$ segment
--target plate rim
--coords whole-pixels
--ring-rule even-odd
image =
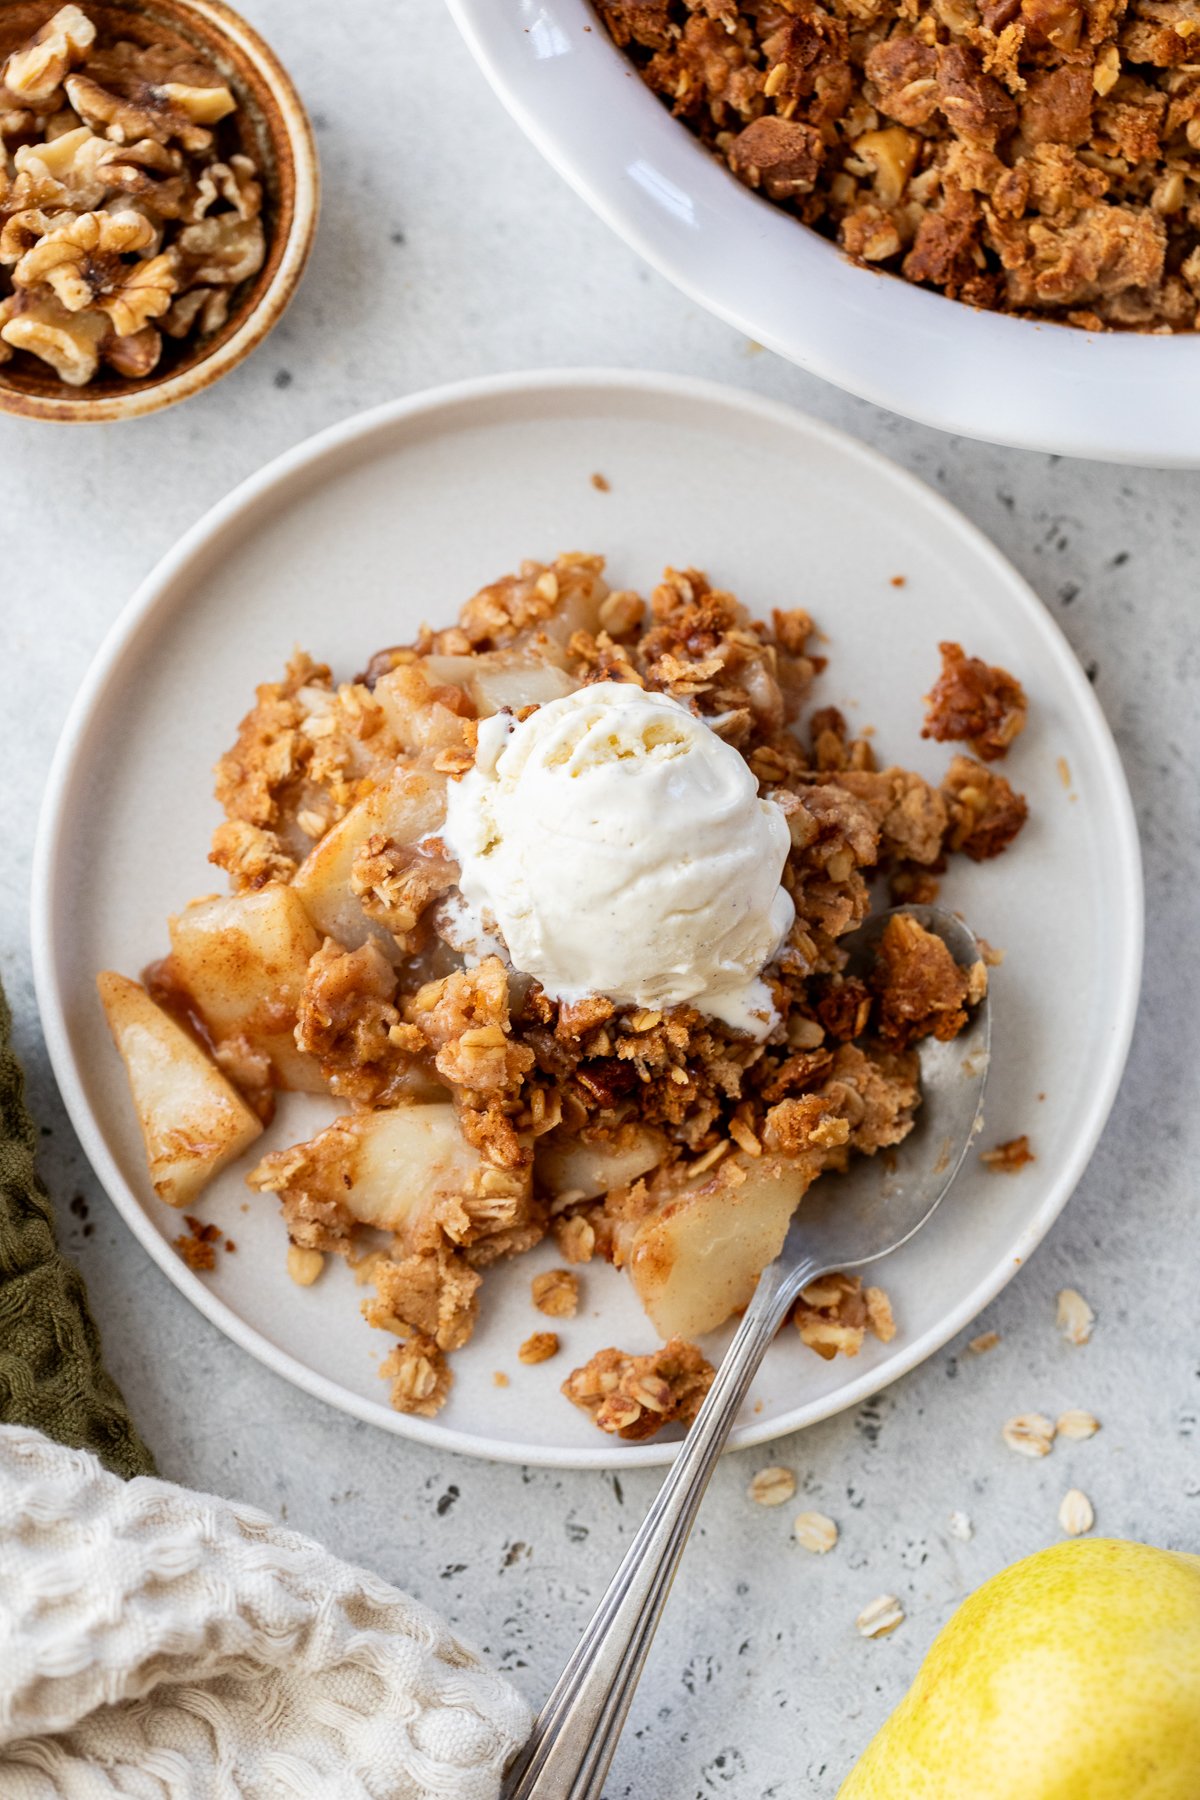
[[[546,391],[614,392],[716,406],[823,441],[912,492],[1006,580],[1017,604],[1045,634],[1060,676],[1072,690],[1107,778],[1123,892],[1118,897],[1119,955],[1110,975],[1115,1024],[1075,1142],[1042,1204],[1003,1259],[953,1308],[885,1365],[866,1370],[832,1393],[734,1430],[728,1449],[758,1446],[846,1410],[918,1367],[978,1315],[1020,1268],[1060,1214],[1081,1178],[1108,1118],[1127,1060],[1139,1000],[1144,932],[1142,861],[1132,798],[1111,728],[1064,633],[1027,581],[983,532],[945,497],[874,447],[785,403],[709,379],[637,369],[588,367],[506,372],[445,383],[353,414],[291,447],[239,483],[192,524],[140,582],[102,640],[68,710],[44,789],[31,868],[31,940],[35,994],[52,1070],[79,1143],[118,1214],[164,1274],[210,1323],[278,1376],[349,1415],[415,1441],[492,1461],[540,1467],[620,1469],[664,1465],[674,1460],[678,1443],[626,1444],[620,1439],[593,1448],[519,1445],[408,1415],[356,1394],[280,1349],[191,1272],[154,1227],[140,1198],[124,1179],[83,1090],[70,1045],[65,988],[57,964],[56,881],[78,753],[109,679],[188,571],[263,501],[346,446],[392,425],[493,398],[531,396]]]
[[[628,165],[617,157],[612,167],[591,159],[542,117],[531,94],[510,79],[503,47],[517,13],[486,0],[446,0],[447,10],[492,92],[546,162],[624,243],[697,306],[804,370],[873,405],[950,434],[1002,446],[1113,463],[1163,468],[1200,468],[1200,437],[1176,405],[1184,358],[1200,358],[1200,333],[1175,334],[1168,340],[1137,332],[1093,333],[1061,324],[976,309],[878,270],[856,270],[865,280],[857,295],[874,331],[897,341],[897,363],[922,369],[932,378],[903,394],[854,369],[817,331],[804,345],[759,317],[745,291],[727,285],[738,256],[723,259],[720,291],[687,270],[687,237],[665,211],[655,217],[655,230],[640,222],[629,196]],[[992,428],[961,400],[955,380],[937,380],[930,342],[958,344],[958,374],[969,361],[973,376],[990,364],[1000,373],[990,381],[990,394],[1038,389],[1021,426]],[[699,157],[730,183],[736,179],[637,81],[644,122],[658,116],[680,142],[662,152],[674,170],[697,169]],[[780,221],[794,228],[798,222],[758,194],[742,189],[741,197],[761,214],[756,227],[749,209],[744,243],[772,235]],[[812,247],[851,267],[834,243],[808,232]],[[597,18],[582,27],[624,61]],[[1111,403],[1117,361],[1123,362],[1120,405]],[[586,108],[575,107],[573,130],[586,131]],[[1098,356],[1108,364],[1103,378],[1085,366]],[[531,17],[529,0],[521,0],[519,14]],[[668,145],[659,125],[647,128]],[[1148,351],[1158,359],[1152,376]],[[865,283],[873,274],[875,294]]]

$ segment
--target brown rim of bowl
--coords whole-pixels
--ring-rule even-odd
[[[175,24],[193,22],[211,53],[219,42],[228,46],[229,71],[244,95],[248,71],[253,77],[253,98],[271,142],[276,164],[277,207],[263,271],[211,345],[174,372],[126,382],[122,391],[99,394],[58,384],[59,391],[32,391],[10,383],[8,366],[0,364],[0,412],[26,418],[63,422],[95,423],[140,417],[201,392],[250,354],[273,329],[294,295],[313,243],[319,210],[320,186],[317,152],[310,121],[288,73],[259,34],[223,0],[106,0],[105,10],[120,10]]]

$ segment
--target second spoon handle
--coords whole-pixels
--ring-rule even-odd
[[[798,1292],[822,1271],[814,1264],[783,1268],[773,1263],[764,1273],[703,1404],[651,1508],[611,1582],[580,1643],[540,1714],[531,1738],[507,1778],[502,1800],[601,1800],[602,1787],[680,1557],[711,1476],[748,1389],[785,1314]]]

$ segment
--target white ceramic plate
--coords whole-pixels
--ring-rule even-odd
[[[248,1196],[242,1165],[226,1173],[199,1206],[238,1242],[211,1277],[191,1275],[171,1247],[180,1217],[151,1196],[124,1077],[94,991],[98,968],[136,972],[164,949],[166,915],[217,885],[205,855],[216,814],[210,772],[261,680],[274,678],[297,642],[350,677],[376,647],[408,637],[423,619],[448,622],[465,596],[524,557],[580,547],[605,552],[615,584],[648,587],[666,563],[701,565],[759,612],[803,602],[830,639],[818,698],[877,730],[881,752],[935,776],[949,751],[920,741],[921,698],[937,669],[937,640],[950,636],[1018,673],[1030,692],[1031,722],[1008,762],[1033,811],[1015,849],[992,865],[955,864],[943,896],[1009,956],[994,985],[994,1047],[986,1141],[1030,1133],[1038,1160],[1017,1178],[986,1174],[973,1159],[932,1227],[884,1268],[900,1326],[896,1341],[826,1365],[785,1332],[761,1373],[733,1442],[760,1442],[847,1406],[915,1365],[973,1317],[1025,1259],[1068,1198],[1103,1126],[1123,1065],[1137,998],[1141,937],[1140,863],[1130,801],[1115,749],[1091,689],[1047,612],[987,541],[932,492],[860,444],[775,404],[680,378],[600,372],[505,377],[443,389],[351,419],[270,465],[202,519],[141,587],[101,652],[70,717],[50,780],[37,853],[33,905],[37,986],[54,1068],[78,1135],[123,1218],[187,1300],[273,1369],[345,1410],[403,1435],[486,1456],[551,1464],[621,1466],[669,1459],[670,1444],[628,1445],[604,1438],[556,1392],[563,1375],[606,1343],[648,1349],[654,1338],[623,1277],[599,1263],[584,1270],[581,1314],[561,1327],[563,1354],[534,1369],[516,1363],[516,1346],[542,1322],[528,1299],[531,1274],[555,1263],[552,1245],[487,1274],[478,1335],[456,1359],[453,1399],[433,1423],[393,1413],[376,1369],[390,1342],[359,1319],[360,1291],[341,1264],[301,1291],[284,1274],[284,1236],[273,1199]],[[337,1110],[331,1101],[290,1095],[258,1152],[305,1135]]]
[[[1193,467],[1200,463],[1200,337],[1086,333],[983,312],[849,263],[836,247],[739,183],[648,90],[584,0],[447,0],[467,43],[498,96],[548,161],[631,247],[699,304],[800,366],[875,403],[942,429],[1001,444],[1121,462]]]

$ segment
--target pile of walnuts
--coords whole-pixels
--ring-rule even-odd
[[[221,125],[235,113],[238,102],[213,68],[172,46],[102,41],[84,9],[68,3],[5,61],[0,89],[0,363],[23,351],[43,360],[72,388],[88,384],[102,364],[128,378],[145,378],[158,364],[166,337],[209,336],[225,324],[233,290],[260,270],[265,254],[261,183],[252,158],[221,143]]]

